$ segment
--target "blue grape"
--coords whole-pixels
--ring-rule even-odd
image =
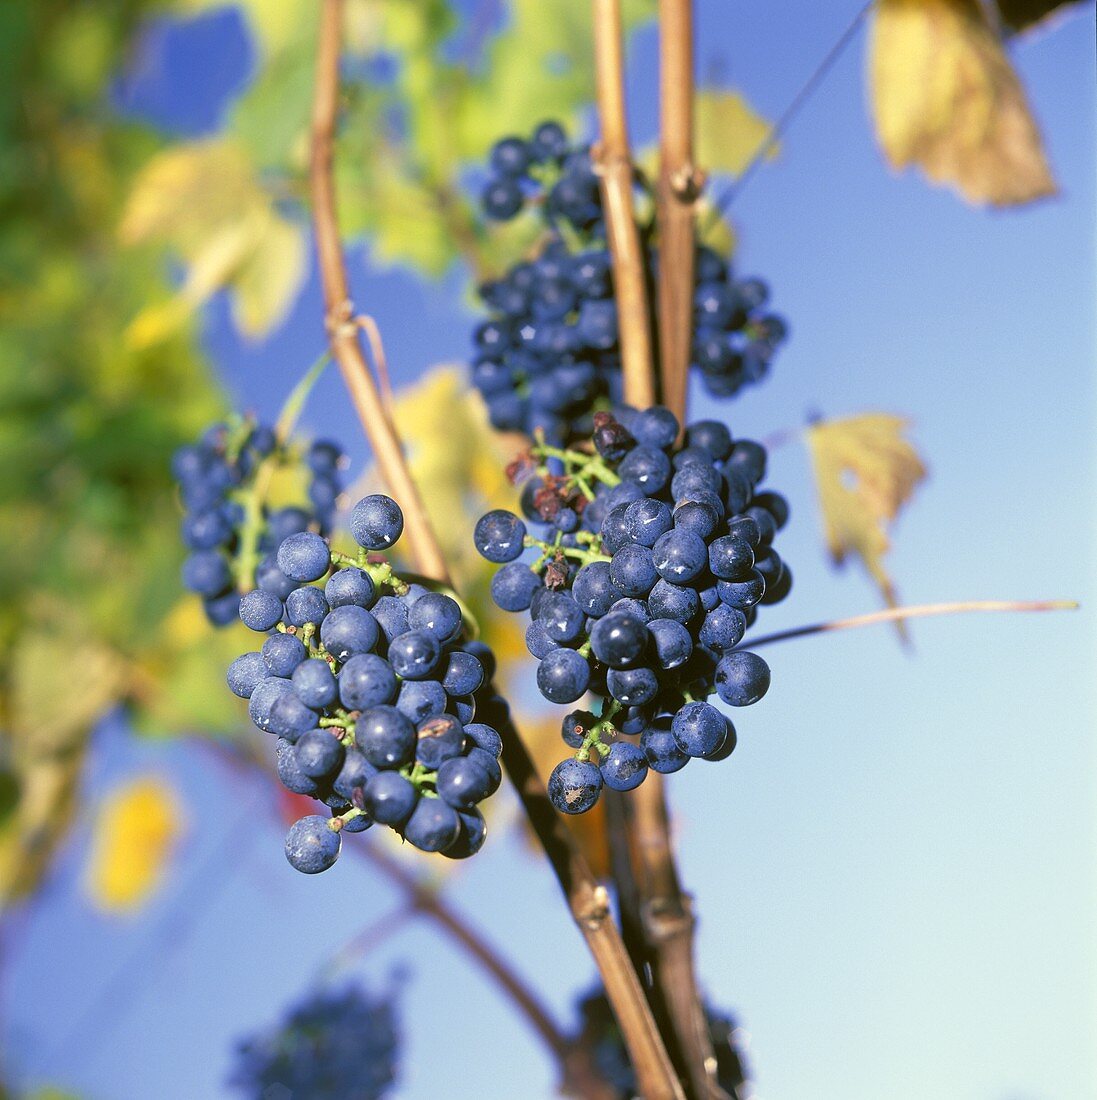
[[[658,667],[667,670],[677,668],[686,662],[692,654],[693,640],[689,631],[681,622],[667,618],[654,619],[647,624]]]
[[[486,838],[486,823],[482,814],[474,808],[456,810],[461,827],[459,837],[441,853],[447,858],[458,859],[469,858],[482,848]]]
[[[431,716],[444,713],[448,704],[447,692],[442,684],[435,680],[406,680],[400,683],[395,705],[399,711],[416,724]]]
[[[437,666],[441,656],[441,647],[435,635],[425,630],[410,630],[392,639],[390,643],[388,657],[395,673],[403,679],[412,680],[425,679],[430,676]]]
[[[310,586],[304,586],[289,593],[285,602],[285,616],[290,625],[301,628],[308,623],[320,623],[330,610],[328,601],[320,589]]]
[[[469,809],[487,796],[491,787],[491,778],[488,772],[476,761],[464,756],[455,756],[446,759],[439,765],[436,783],[436,788],[440,797],[457,810]]]
[[[284,611],[282,601],[272,593],[258,589],[244,595],[239,602],[239,614],[246,627],[257,632],[267,632],[280,622]]]
[[[192,553],[184,562],[182,570],[182,581],[185,588],[202,596],[212,597],[221,593],[231,586],[232,580],[228,562],[219,551],[206,549]]]
[[[635,616],[624,613],[611,612],[596,622],[591,632],[591,647],[598,660],[613,668],[623,668],[640,658],[647,646],[649,637],[646,624]]]
[[[339,662],[344,662],[352,656],[370,652],[376,645],[380,632],[377,622],[369,611],[356,605],[348,605],[333,608],[320,626],[320,640],[327,651]]]
[[[290,535],[279,545],[277,553],[277,563],[279,568],[287,577],[299,582],[309,582],[317,580],[327,574],[330,564],[330,550],[326,542],[318,535],[308,531]]]
[[[344,757],[344,748],[341,742],[327,730],[316,728],[303,733],[296,743],[295,748],[296,761],[301,772],[313,779],[329,777],[338,771],[342,765]]]
[[[324,592],[327,602],[332,608],[351,604],[368,609],[373,606],[375,598],[375,586],[367,573],[357,567],[347,567],[338,570],[329,577],[325,585]]]
[[[688,763],[689,757],[679,746],[671,731],[669,721],[659,720],[650,726],[641,734],[640,745],[646,756],[650,769],[663,774],[669,774],[678,771]]]
[[[295,636],[283,633],[276,633],[267,638],[261,649],[261,655],[271,675],[289,678],[299,664],[307,658],[307,650],[301,641]]]
[[[331,867],[338,860],[341,844],[339,833],[330,828],[328,819],[315,815],[309,815],[295,822],[288,832],[285,843],[285,851],[288,862],[297,870],[309,874],[319,873]]]
[[[318,658],[311,658],[301,662],[293,669],[291,678],[294,690],[303,703],[311,709],[319,711],[332,705],[338,697],[338,685],[335,677],[326,661]]]
[[[439,714],[427,718],[418,725],[415,752],[416,760],[427,768],[436,771],[444,761],[460,755],[464,746],[464,733],[462,725],[454,716],[447,714]]]
[[[478,552],[488,560],[497,563],[504,563],[513,561],[521,555],[526,534],[526,527],[520,517],[501,509],[488,512],[478,520],[474,530],[474,544]]]
[[[709,757],[722,746],[726,738],[727,722],[723,715],[713,707],[705,702],[696,701],[688,703],[677,712],[672,720],[671,731],[681,750],[692,757]]]
[[[403,515],[398,505],[390,498],[380,494],[374,494],[361,499],[354,507],[349,522],[351,532],[356,542],[367,550],[378,551],[392,546],[399,538],[403,530]]]
[[[440,798],[424,798],[418,801],[403,829],[403,834],[408,841],[420,850],[430,852],[442,852],[458,840],[461,830],[461,824],[456,812],[450,805]]]
[[[261,680],[270,675],[260,652],[250,652],[237,657],[229,667],[226,678],[229,687],[233,694],[241,698],[250,698],[255,688]]]
[[[417,736],[415,728],[406,716],[391,705],[379,705],[367,709],[360,714],[355,723],[355,741],[366,760],[378,768],[396,768],[408,763],[414,757]]]
[[[433,634],[442,645],[457,638],[461,632],[463,624],[460,606],[450,597],[442,593],[429,592],[413,604],[409,614],[409,625],[412,630],[425,630]]]
[[[364,653],[349,657],[338,674],[338,694],[342,705],[351,710],[363,710],[391,702],[397,693],[397,678],[390,664],[376,654]]]
[[[618,791],[627,791],[635,789],[644,781],[648,772],[648,761],[646,755],[638,746],[626,741],[619,741],[610,746],[609,754],[602,762],[600,768],[602,779],[606,787]]]
[[[715,671],[715,686],[720,698],[727,704],[738,707],[752,705],[762,698],[768,690],[770,683],[770,669],[762,658],[749,651],[735,650],[722,657]]]
[[[595,765],[572,758],[561,761],[553,770],[548,781],[548,794],[553,805],[563,813],[578,814],[586,812],[594,806],[600,795],[603,783],[601,772]]]
[[[442,685],[447,693],[452,696],[460,696],[471,695],[480,689],[485,680],[484,669],[479,659],[471,653],[458,650],[446,654],[442,676]]]
[[[547,653],[541,661],[536,674],[536,681],[539,689],[546,698],[555,703],[567,703],[575,701],[583,695],[587,689],[590,679],[589,662],[574,650],[559,648]]]
[[[365,799],[375,821],[395,827],[401,826],[411,814],[419,798],[417,789],[409,780],[395,771],[382,770],[367,780],[365,788]]]

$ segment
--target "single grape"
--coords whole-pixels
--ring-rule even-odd
[[[548,784],[549,797],[556,809],[568,814],[577,814],[586,812],[594,806],[600,795],[603,783],[601,772],[594,764],[567,757],[556,766],[550,776]]]
[[[316,728],[303,733],[296,743],[295,753],[298,766],[303,773],[311,778],[317,779],[331,776],[340,769],[344,758],[344,748],[341,742],[326,729]]]
[[[237,657],[229,667],[226,678],[229,687],[233,694],[241,698],[249,699],[255,688],[262,679],[270,675],[260,652],[250,652]]]
[[[430,676],[437,666],[441,657],[441,647],[435,635],[425,630],[410,630],[392,639],[389,646],[388,658],[396,674],[404,679],[413,680],[424,679]]]
[[[605,786],[618,791],[629,791],[639,786],[647,776],[649,764],[646,755],[638,746],[626,741],[619,741],[610,746],[609,754],[602,762],[600,768],[602,778]]]
[[[289,678],[299,664],[307,658],[307,651],[300,639],[293,635],[282,633],[276,633],[267,638],[261,649],[262,658],[271,675]]]
[[[331,867],[338,859],[341,843],[339,834],[330,827],[328,819],[315,815],[309,815],[295,822],[288,832],[285,843],[285,851],[288,862],[297,870],[309,874],[319,873]]]
[[[752,705],[764,696],[770,685],[770,669],[762,658],[749,651],[735,650],[723,656],[717,666],[715,676],[715,686],[720,697],[724,702],[737,707]]]
[[[277,563],[280,570],[288,577],[295,581],[306,582],[315,581],[327,574],[330,564],[330,550],[325,540],[316,534],[307,531],[291,535],[280,544],[277,553]]]
[[[239,600],[239,614],[246,627],[257,632],[265,632],[271,629],[281,620],[284,610],[282,601],[271,592],[258,589],[247,593]]]
[[[355,721],[355,741],[362,755],[377,768],[397,768],[410,762],[415,752],[417,735],[415,728],[405,715],[391,705],[379,705],[363,711]]]
[[[320,626],[320,640],[327,651],[339,662],[346,662],[351,656],[370,652],[376,645],[380,632],[378,624],[369,611],[356,605],[349,604],[333,608]]]
[[[375,821],[395,827],[401,826],[411,814],[419,797],[416,787],[407,779],[395,771],[381,770],[367,780],[365,788],[365,799]]]
[[[559,648],[546,653],[538,667],[536,677],[537,686],[546,699],[555,703],[570,703],[581,697],[587,689],[590,679],[590,668],[588,662],[574,650]]]
[[[346,567],[338,570],[329,577],[325,585],[324,594],[331,608],[352,604],[368,609],[373,606],[375,599],[375,586],[367,573],[357,567]]]
[[[390,664],[376,654],[364,653],[350,657],[343,666],[338,677],[338,694],[343,706],[351,710],[362,710],[392,702],[397,692],[397,678]]]
[[[352,535],[358,544],[368,550],[379,551],[392,546],[399,538],[403,530],[403,516],[401,510],[394,500],[381,494],[372,494],[358,501],[352,511],[349,522]]]
[[[461,824],[455,810],[441,798],[424,798],[418,801],[404,827],[403,836],[415,847],[428,852],[441,852],[455,843],[460,836]]]

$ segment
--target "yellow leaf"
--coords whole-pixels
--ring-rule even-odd
[[[869,48],[872,104],[878,139],[889,162],[896,168],[919,164],[931,181],[952,185],[971,203],[1004,206],[1021,204],[1053,194],[1056,189],[1043,150],[1039,131],[1027,104],[1023,88],[979,0],[880,0],[874,17]]]
[[[234,316],[240,330],[248,336],[260,336],[270,331],[288,311],[305,277],[307,248],[302,228],[280,216],[244,150],[230,139],[195,143],[161,152],[139,173],[127,201],[119,229],[122,242],[133,246],[151,242],[163,244],[179,253],[188,265],[183,284],[174,298],[150,304],[133,321],[125,334],[129,346],[140,350],[168,337],[223,286],[232,290]]]
[[[94,826],[86,883],[90,899],[97,908],[108,913],[131,912],[143,906],[160,886],[181,831],[181,810],[174,789],[159,778],[148,776],[131,781],[104,798]]]
[[[738,175],[745,169],[760,149],[771,131],[771,124],[754,110],[740,93],[729,91],[709,89],[699,91],[696,97],[696,155],[699,166],[708,172]],[[766,153],[766,159],[772,159],[779,151],[776,144]]]
[[[103,711],[119,695],[124,679],[124,663],[118,654],[80,629],[83,621],[68,608],[39,601],[36,611],[38,626],[11,653],[8,723],[0,747],[19,784],[15,802],[0,828],[0,898],[6,901],[29,893],[35,886],[72,819],[88,731]],[[74,666],[83,670],[79,680],[68,671]],[[69,661],[56,661],[57,652],[66,652]]]
[[[476,583],[485,584],[495,570],[476,554],[471,539],[472,521],[489,508],[514,506],[516,493],[505,476],[505,468],[517,449],[491,430],[481,398],[468,387],[464,370],[454,367],[439,367],[429,371],[417,385],[401,391],[395,405],[395,419],[402,438],[406,441],[412,473],[424,497],[424,502],[462,591]]]
[[[277,217],[271,217],[262,235],[234,279],[233,314],[238,328],[246,336],[257,338],[272,330],[289,311],[306,276],[307,250],[305,235],[301,227]]]
[[[896,606],[897,597],[894,584],[883,565],[883,557],[889,548],[887,529],[927,472],[916,450],[902,435],[907,423],[902,417],[883,413],[869,413],[848,418],[818,423],[807,430],[806,439],[813,466],[828,548],[836,564],[842,564],[850,554],[860,559],[880,589],[888,606]]]

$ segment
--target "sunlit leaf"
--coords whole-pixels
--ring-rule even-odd
[[[1092,6],[1092,0],[997,0],[996,6],[1003,23],[1010,31],[1017,33],[1054,23],[1087,6]]]
[[[92,834],[92,844],[86,876],[88,896],[97,909],[108,913],[130,913],[143,907],[162,884],[182,828],[182,811],[175,789],[158,777],[146,776],[129,782],[107,795],[98,810]]]
[[[760,150],[771,130],[771,124],[754,110],[739,92],[714,89],[701,89],[696,96],[695,120],[696,136],[696,157],[699,166],[709,173],[740,174]],[[775,157],[780,150],[776,143],[766,154],[767,160]]]
[[[897,169],[918,164],[932,181],[953,186],[971,203],[1001,206],[1019,205],[1053,194],[1056,189],[1044,154],[1041,138],[1020,82],[979,0],[881,0],[874,15],[870,45],[871,97],[878,138],[889,162]]]
[[[306,274],[306,247],[302,228],[284,219],[276,210],[272,198],[258,180],[252,163],[240,145],[228,140],[195,143],[165,151],[154,158],[136,178],[120,227],[121,240],[130,245],[153,241],[171,247],[185,259],[188,271],[176,297],[149,306],[135,319],[128,332],[130,347],[143,348],[166,338],[218,290],[227,286],[233,293],[234,315],[243,334],[260,337],[276,325],[292,305]]]
[[[842,565],[850,555],[860,559],[890,607],[897,604],[896,588],[882,561],[889,548],[888,529],[927,472],[914,446],[902,436],[908,422],[899,416],[883,413],[869,413],[848,418],[821,422],[806,429],[806,439],[812,461],[827,545],[835,564]]]

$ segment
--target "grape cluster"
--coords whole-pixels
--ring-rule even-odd
[[[770,668],[757,654],[738,648],[760,605],[776,603],[788,595],[793,577],[771,543],[789,515],[784,497],[758,488],[766,473],[766,449],[750,439],[733,440],[723,423],[702,420],[687,427],[683,446],[676,445],[680,425],[668,409],[596,414],[591,448],[567,450],[537,443],[508,470],[514,480],[525,482],[521,498],[526,516],[548,526],[549,538],[535,537],[519,516],[501,509],[487,513],[477,523],[473,539],[479,554],[501,566],[490,583],[493,600],[505,611],[529,611],[526,645],[539,662],[535,682],[550,702],[570,705],[589,692],[603,699],[599,715],[576,709],[565,718],[561,736],[575,753],[555,767],[548,785],[553,804],[566,813],[583,813],[595,804],[604,785],[618,791],[636,788],[651,770],[666,774],[679,770],[692,758],[724,760],[737,744],[734,726],[706,699],[714,693],[729,706],[742,707],[758,702],[770,687]]]
[[[390,1094],[396,1078],[399,1049],[399,1037],[393,996],[372,996],[356,985],[339,990],[326,989],[313,994],[291,1009],[278,1027],[240,1042],[229,1084],[253,1100],[282,1096],[296,1100],[377,1100]]]
[[[617,1022],[603,990],[599,987],[578,1002],[580,1025],[576,1042],[590,1049],[596,1069],[623,1100],[631,1100],[638,1095],[638,1083]],[[734,1039],[734,1033],[738,1025],[726,1012],[705,1005],[704,1009],[716,1064],[715,1070],[716,1084],[731,1097],[741,1097],[747,1081],[747,1074]]]
[[[324,538],[313,532],[291,533],[277,548],[274,568],[237,603],[243,624],[266,636],[260,649],[243,654],[230,665],[226,681],[235,695],[249,700],[249,714],[256,727],[277,736],[277,772],[284,786],[293,793],[312,796],[330,808],[330,817],[310,814],[293,824],[285,842],[290,865],[307,874],[325,870],[338,859],[341,832],[361,832],[376,822],[388,825],[419,849],[461,859],[477,852],[485,840],[485,822],[476,805],[499,787],[502,740],[495,727],[504,720],[506,703],[490,692],[495,660],[486,645],[465,639],[461,606],[450,596],[401,579],[377,552],[394,546],[404,527],[399,505],[383,494],[360,499],[350,514],[350,530],[361,549],[355,558],[332,551]]]
[[[304,454],[311,477],[306,504],[269,510],[259,498],[258,483],[262,474],[297,461],[297,451],[271,428],[242,417],[234,423],[213,425],[196,444],[180,447],[173,457],[172,468],[186,512],[182,525],[182,539],[189,552],[182,569],[183,586],[202,597],[207,617],[216,626],[225,626],[237,617],[240,593],[250,589],[275,568],[273,553],[286,536],[313,528],[324,534],[330,531],[341,486],[342,449],[333,443],[317,439]]]
[[[474,331],[472,381],[486,401],[491,422],[497,429],[544,435],[549,442],[563,444],[590,432],[592,412],[620,399],[621,364],[610,258],[605,239],[598,180],[588,148],[571,146],[558,123],[543,123],[529,141],[511,136],[496,143],[490,158],[494,174],[482,197],[489,218],[510,219],[528,204],[537,204],[551,231],[535,259],[518,263],[502,278],[479,287],[479,294],[491,316]],[[759,278],[735,278],[727,261],[708,247],[697,249],[692,361],[709,393],[726,398],[765,376],[776,349],[787,334],[782,318],[765,312],[769,289]],[[658,261],[650,225],[641,226],[650,281],[653,285]]]

